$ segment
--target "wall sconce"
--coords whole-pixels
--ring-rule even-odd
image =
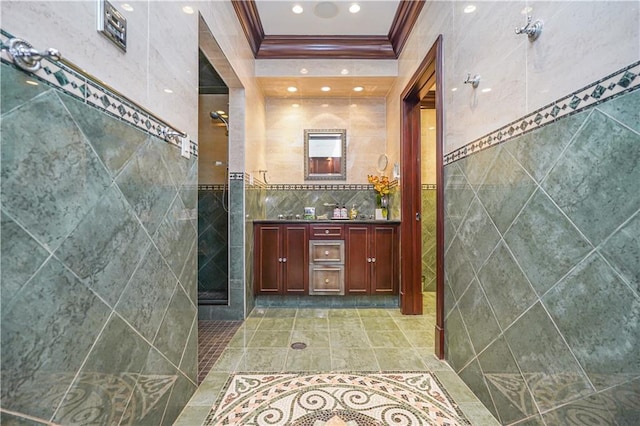
[[[478,87],[479,85],[480,79],[480,75],[475,75],[472,79],[470,73],[468,73],[467,76],[466,80],[462,83],[467,84],[471,84],[474,89]]]
[[[537,39],[541,32],[542,31],[543,23],[541,20],[537,20],[531,25],[532,18],[529,14],[527,17],[527,22],[525,27],[515,29],[515,34],[528,34],[529,41],[533,41]]]

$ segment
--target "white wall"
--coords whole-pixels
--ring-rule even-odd
[[[265,133],[264,98],[255,78],[255,60],[244,33],[230,1],[197,2],[203,19],[212,37],[208,47],[210,51],[220,50],[217,57],[209,57],[211,63],[230,89],[229,96],[229,123],[230,127],[229,142],[229,166],[231,172],[248,171],[266,168],[265,151]]]
[[[338,183],[367,184],[367,174],[377,174],[376,167],[379,155],[385,153],[386,147],[385,98],[380,98],[305,98],[301,99],[267,98],[267,154],[266,158],[270,184],[286,183],[290,184],[317,183],[321,182],[304,180],[304,129],[347,129],[347,181],[332,181]],[[294,103],[300,106],[293,107]]]
[[[467,2],[443,1],[429,1],[425,5],[399,60],[399,79],[388,99],[388,120],[393,123],[398,121],[400,112],[399,97],[413,74],[439,34],[443,34],[444,64],[444,81],[440,82],[444,90],[445,154],[450,152],[518,118],[638,60],[640,56],[640,1],[616,2],[596,1],[574,2],[540,2],[536,1],[476,2],[477,10],[469,15],[462,12]],[[544,29],[537,41],[531,43],[525,35],[515,35],[514,28],[524,25],[525,17],[521,12],[526,6],[531,7],[532,18],[544,20]],[[481,84],[476,90],[462,83],[468,73],[481,75]],[[389,125],[390,140],[399,140],[399,127]],[[399,157],[399,144],[391,152]],[[484,88],[491,88],[491,92],[483,93]]]
[[[188,133],[192,140],[197,141],[197,96],[198,74],[197,29],[198,13],[187,14],[182,11],[183,2],[173,1],[128,1],[134,8],[130,13],[121,8],[124,1],[110,1],[127,18],[127,53],[123,52],[97,31],[97,0],[67,1],[13,1],[1,0],[0,5],[1,27],[16,37],[23,38],[40,51],[50,47],[58,49],[65,58],[180,130]],[[170,89],[174,93],[166,93],[163,89]]]

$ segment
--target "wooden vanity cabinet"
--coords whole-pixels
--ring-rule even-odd
[[[308,291],[308,228],[306,224],[260,224],[254,228],[255,284],[255,294],[292,294],[305,295]]]
[[[399,280],[399,223],[294,223],[256,223],[254,230],[254,292],[259,295],[328,295],[391,295],[398,294]]]
[[[398,227],[393,225],[363,224],[346,226],[346,236],[345,293],[353,295],[360,294],[397,294],[399,281],[398,276],[399,272],[398,267],[399,248],[398,243]]]

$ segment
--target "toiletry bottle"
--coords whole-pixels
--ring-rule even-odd
[[[355,205],[354,203],[352,207],[352,208],[349,213],[349,219],[354,220],[357,218],[358,211],[356,210]]]
[[[335,219],[339,219],[341,216],[341,210],[338,204],[336,204],[334,209],[333,212],[333,218]]]
[[[340,216],[343,219],[348,219],[348,212],[345,205],[343,205],[341,209]]]

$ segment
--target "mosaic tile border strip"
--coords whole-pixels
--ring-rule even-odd
[[[473,154],[527,133],[563,118],[577,113],[623,94],[640,89],[640,60],[597,81],[502,127],[497,130],[478,139],[444,156],[444,166]]]
[[[7,52],[4,48],[0,54],[0,61],[54,88],[120,120],[132,125],[150,135],[155,136],[180,149],[181,146],[177,138],[163,138],[163,132],[169,132],[184,133],[169,125],[120,93],[99,83],[96,78],[78,71],[74,65],[63,59],[55,62],[44,57],[41,61],[42,66],[36,72],[28,72],[14,64]],[[0,44],[3,48],[13,36],[0,28]],[[198,145],[193,141],[189,139],[190,155],[198,156]]]
[[[437,185],[435,184],[422,184],[421,187],[422,190],[435,190],[437,189]]]
[[[264,185],[265,189],[272,191],[290,191],[294,190],[313,191],[368,191],[372,191],[375,187],[371,184],[336,184],[328,183],[326,184],[270,184]],[[399,185],[398,180],[390,181],[390,188],[393,189]]]
[[[228,190],[228,185],[220,184],[202,184],[197,187],[198,191],[204,190],[205,191],[215,191]]]

